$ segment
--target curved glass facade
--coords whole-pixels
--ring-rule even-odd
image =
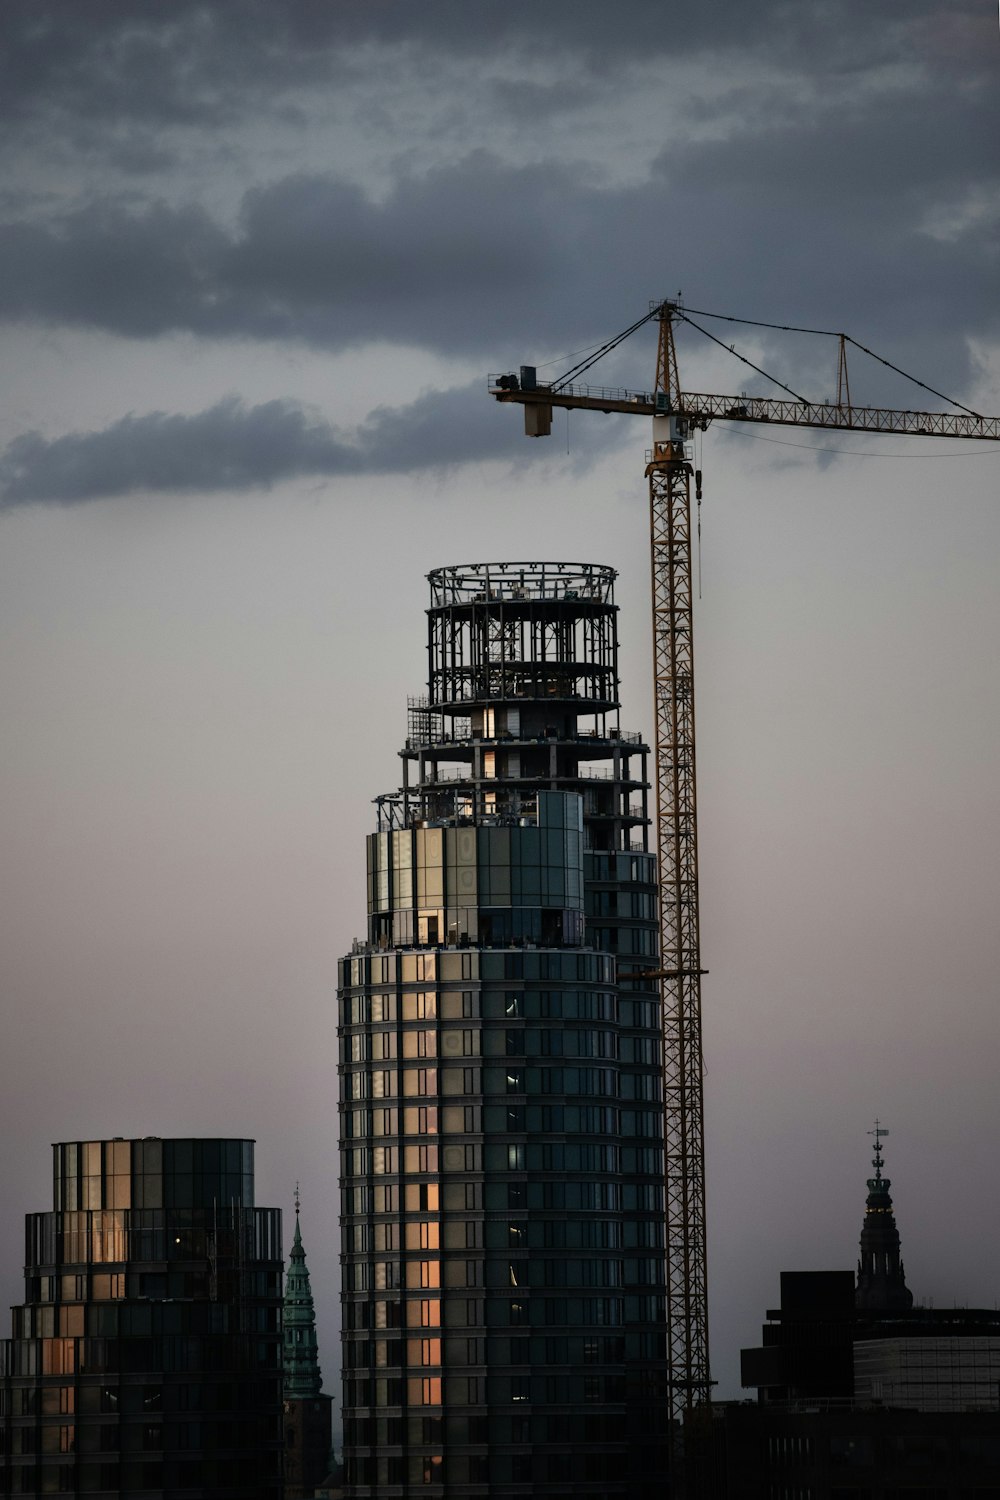
[[[591,565],[506,564],[433,573],[429,636],[431,699],[411,707],[404,787],[380,804],[380,828],[368,841],[368,936],[341,965],[340,1020],[345,1452],[348,1496],[594,1496],[660,1500],[666,1480],[666,1399],[663,1134],[660,1012],[656,986],[655,858],[645,847],[645,745],[618,729],[614,573]]]

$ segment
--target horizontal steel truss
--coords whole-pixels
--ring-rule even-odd
[[[918,411],[769,399],[744,395],[711,395],[685,392],[679,396],[676,410],[694,427],[702,427],[714,419],[880,433],[1000,440],[1000,418],[975,416],[962,413],[930,413]],[[491,392],[500,402],[656,416],[659,412],[650,392],[637,393],[616,387],[565,386],[554,392],[544,387],[529,391],[502,390],[491,387]]]

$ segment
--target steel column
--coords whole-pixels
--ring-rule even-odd
[[[705,1219],[705,1191],[695,755],[695,720],[693,665],[690,470],[680,442],[658,443],[648,471],[651,519],[657,810],[660,887],[660,926],[664,1038],[666,1225],[669,1353],[671,1364],[671,1416],[679,1423],[686,1409],[708,1402],[710,1396]]]

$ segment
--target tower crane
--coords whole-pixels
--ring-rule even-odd
[[[656,792],[660,906],[660,970],[648,977],[660,980],[663,1005],[668,1349],[671,1369],[670,1410],[674,1421],[710,1400],[705,1212],[703,1086],[696,796],[692,610],[691,483],[693,471],[685,450],[686,439],[715,420],[911,435],[1000,440],[1000,418],[985,418],[916,380],[924,390],[958,409],[954,412],[929,412],[858,406],[851,403],[847,372],[847,344],[872,355],[872,351],[840,333],[836,402],[812,403],[781,385],[788,399],[687,393],[681,390],[674,337],[674,322],[685,321],[718,344],[722,342],[692,320],[691,311],[676,300],[653,304],[648,313],[553,382],[540,385],[534,367],[490,378],[490,392],[499,402],[523,405],[527,436],[549,435],[554,407],[652,416],[653,442],[646,468],[650,505]],[[644,324],[656,320],[659,330],[655,384],[652,393],[579,385],[576,377]],[[899,374],[906,373],[876,355],[872,356]],[[767,373],[738,355],[759,374]]]

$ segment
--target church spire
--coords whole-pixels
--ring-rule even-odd
[[[872,1310],[910,1309],[914,1298],[905,1283],[904,1269],[900,1254],[900,1240],[889,1192],[890,1180],[882,1175],[883,1164],[882,1141],[889,1133],[876,1118],[874,1129],[868,1133],[875,1138],[875,1151],[872,1163],[876,1174],[867,1180],[868,1191],[864,1221],[860,1238],[860,1256],[857,1275],[856,1305],[859,1309]]]
[[[296,1182],[295,1195],[295,1229],[285,1281],[284,1304],[284,1341],[283,1356],[284,1390],[286,1399],[318,1396],[323,1388],[318,1358],[314,1305],[300,1228],[300,1205],[299,1186]]]

